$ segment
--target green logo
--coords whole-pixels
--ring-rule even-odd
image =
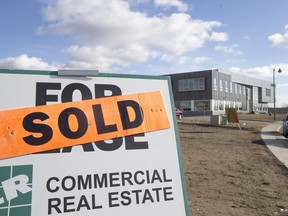
[[[0,167],[0,216],[31,216],[32,194],[32,183],[33,165],[20,165],[18,166],[10,166]]]

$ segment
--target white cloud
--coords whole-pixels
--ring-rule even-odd
[[[15,57],[12,57],[4,59],[0,59],[0,66],[1,68],[10,69],[17,69],[36,70],[56,70],[62,66],[60,65],[54,64],[56,65],[50,65],[46,62],[44,62],[41,58],[31,57],[25,54]]]
[[[195,64],[199,64],[204,63],[210,60],[208,57],[196,57],[194,58],[186,56],[183,56],[179,58],[178,63],[180,65],[192,65],[192,63]]]
[[[160,58],[161,61],[167,62],[171,62],[174,58],[175,56],[174,55],[170,55],[166,53],[163,53]]]
[[[131,63],[140,62],[144,62],[148,60],[157,56],[157,52],[150,52],[144,48],[140,46],[129,47],[129,49],[115,49],[111,50],[103,46],[90,47],[86,46],[72,46],[66,51],[70,56],[72,60],[65,67],[71,68],[80,67],[86,69],[92,68],[97,69],[101,68],[101,71],[107,71],[111,70],[109,65],[114,65],[127,66]],[[135,53],[141,53],[141,55],[132,55]],[[89,56],[89,58],[86,57]]]
[[[276,86],[280,87],[288,87],[288,83],[283,83]]]
[[[273,69],[275,69],[276,75],[280,67],[282,71],[281,76],[288,76],[288,64],[283,64],[279,63],[281,64],[276,64],[267,66],[259,67],[255,67],[247,69],[242,70],[242,73],[255,77],[258,77],[259,79],[259,76],[265,78],[265,77],[270,79],[271,78],[272,80],[273,73]]]
[[[233,44],[232,46],[222,46],[220,45],[215,47],[216,52],[217,51],[221,51],[225,53],[228,53],[233,54],[231,53],[238,55],[242,55],[242,52],[236,49],[239,47],[237,44]]]
[[[283,34],[277,33],[269,36],[268,38],[271,42],[272,40],[273,45],[279,47],[288,48],[288,26],[287,24],[284,28],[284,32]]]
[[[187,63],[192,61],[192,58],[191,58],[184,56],[182,57],[180,57],[178,61],[178,64],[183,65],[183,64],[187,64]]]
[[[242,70],[238,67],[232,67],[228,70],[231,72],[234,73],[238,73]]]
[[[43,10],[43,14],[46,24],[39,27],[38,34],[66,35],[72,37],[73,44],[67,50],[71,60],[67,65],[69,67],[76,67],[78,63],[84,67],[99,67],[100,71],[110,70],[114,66],[126,66],[132,63],[143,62],[156,58],[163,59],[163,54],[167,56],[172,55],[182,55],[190,51],[203,47],[206,42],[211,41],[225,41],[229,39],[227,33],[221,32],[215,32],[215,28],[221,27],[222,23],[215,21],[205,21],[192,19],[190,15],[185,13],[176,13],[164,16],[149,16],[143,13],[132,11],[128,2],[123,0],[100,0],[94,1],[86,0],[82,0],[80,5],[78,0],[56,0],[54,4],[47,5]],[[163,1],[162,4],[166,4],[172,6],[181,5],[182,1]]]
[[[243,74],[244,73],[247,75],[254,76],[252,77],[263,76],[271,76],[272,72],[272,68],[269,66],[264,66],[262,67],[256,67],[243,70]]]
[[[174,7],[178,9],[181,12],[186,12],[188,10],[189,6],[187,4],[180,0],[154,0],[154,2],[156,6],[160,6],[166,8]]]
[[[126,1],[130,4],[137,4],[141,3],[141,4],[150,2],[152,0],[124,0]]]
[[[210,58],[206,57],[197,57],[193,59],[193,62],[198,63],[204,63],[210,60]]]
[[[244,36],[243,39],[249,41],[251,40],[251,37],[247,35],[248,36]]]
[[[229,37],[227,33],[219,32],[212,32],[210,39],[210,40],[217,41],[226,41],[230,38]]]
[[[233,53],[234,51],[231,47],[225,46],[216,46],[215,49],[217,51],[222,51],[226,53]]]

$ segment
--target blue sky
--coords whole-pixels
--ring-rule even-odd
[[[38,0],[1,0],[0,15],[1,32],[0,37],[0,68],[42,70],[56,70],[60,68],[73,69],[97,69],[101,72],[158,75],[216,68],[222,70],[255,77],[265,80],[272,81],[273,68],[283,70],[281,74],[276,73],[277,93],[277,106],[288,106],[288,4],[287,0],[177,0]]]

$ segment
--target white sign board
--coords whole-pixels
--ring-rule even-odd
[[[168,77],[139,76],[103,74],[93,77],[63,77],[57,76],[57,72],[41,72],[0,70],[0,111],[29,107],[98,98],[116,95],[136,94],[142,92],[161,91],[170,124],[170,128],[108,140],[87,143],[38,153],[4,159],[0,159],[0,216],[38,216],[51,215],[56,216],[67,215],[71,216],[120,215],[157,215],[174,216],[189,215],[185,187],[185,182],[182,167],[181,154],[170,84]]]

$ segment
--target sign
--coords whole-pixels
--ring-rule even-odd
[[[236,109],[234,108],[229,108],[225,109],[229,124],[230,123],[239,123],[238,115]]]
[[[166,112],[160,92],[157,92],[141,93],[130,95],[110,97],[74,102],[10,110],[4,111],[0,111],[0,118],[1,122],[0,129],[0,159],[48,150],[76,145],[83,143],[98,141],[142,133],[170,127]]]
[[[55,215],[59,216],[126,215],[169,215],[178,216],[189,215],[179,141],[170,81],[168,77],[161,77],[129,75],[101,74],[91,77],[71,76],[67,77],[58,76],[57,72],[0,70],[0,129],[0,145],[1,157],[6,159],[0,159],[0,215],[7,216],[19,215],[24,216]]]

